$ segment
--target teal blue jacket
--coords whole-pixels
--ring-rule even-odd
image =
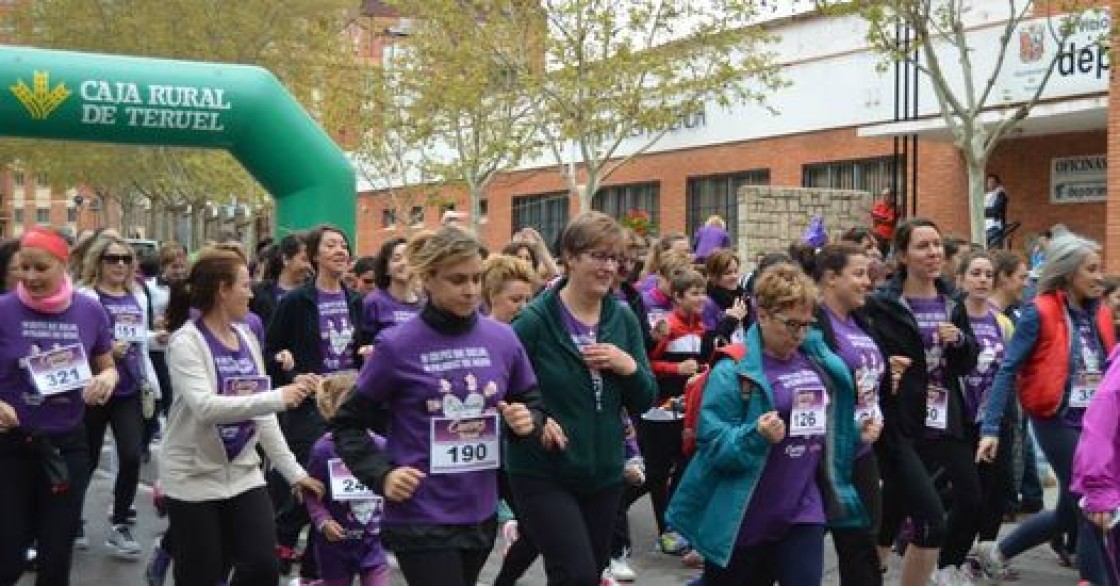
[[[717,364],[709,376],[702,400],[697,432],[697,452],[688,466],[666,514],[667,524],[683,535],[704,558],[725,568],[734,550],[739,530],[768,458],[771,446],[756,428],[758,417],[774,408],[773,391],[763,371],[761,337],[757,324],[748,331],[746,338],[747,354],[738,364],[727,359]],[[813,329],[808,334],[800,349],[822,372],[829,398],[825,443],[818,478],[829,526],[833,528],[856,528],[868,526],[867,516],[851,481],[851,469],[861,437],[854,419],[855,399],[854,382],[844,361],[827,347],[819,330]]]

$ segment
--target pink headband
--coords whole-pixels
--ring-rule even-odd
[[[69,256],[69,247],[66,241],[61,236],[54,232],[40,227],[34,227],[25,233],[20,240],[21,248],[27,248],[31,247],[43,249],[62,261],[67,263]]]

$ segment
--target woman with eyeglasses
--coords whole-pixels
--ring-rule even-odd
[[[820,332],[812,328],[818,291],[810,278],[793,265],[779,265],[765,271],[755,285],[759,319],[746,334],[747,353],[741,362],[720,361],[711,372],[703,393],[697,436],[697,448],[671,504],[666,520],[686,537],[705,559],[702,583],[706,586],[739,586],[743,584],[798,586],[822,582],[825,527],[865,527],[866,515],[850,479],[853,459],[862,437],[855,420],[855,395],[852,375],[842,359],[826,346]],[[871,424],[865,422],[863,432],[871,433]]]
[[[113,337],[112,354],[117,366],[119,380],[109,402],[86,408],[85,421],[90,451],[90,475],[97,469],[106,430],[111,427],[115,445],[117,466],[110,531],[106,543],[116,555],[133,558],[141,554],[141,547],[132,534],[130,525],[135,522],[135,512],[132,507],[138,487],[143,443],[144,416],[154,413],[154,401],[159,395],[159,382],[149,356],[149,343],[155,335],[149,323],[149,300],[143,289],[135,283],[135,257],[129,245],[121,238],[103,235],[90,246],[83,265],[79,292],[100,302],[109,316]]]
[[[415,288],[406,254],[407,241],[403,238],[395,238],[387,241],[382,245],[377,256],[374,271],[376,289],[363,299],[362,324],[359,334],[358,346],[363,347],[376,343],[385,331],[418,315],[422,307],[422,300]]]
[[[89,477],[89,452],[83,417],[87,405],[105,405],[110,399],[119,379],[111,356],[111,329],[104,309],[94,300],[75,294],[66,270],[70,251],[62,236],[49,229],[36,226],[22,235],[19,255],[22,275],[13,292],[0,297],[0,393],[0,468],[4,475],[0,491],[0,584],[16,584],[24,570],[25,556],[32,541],[36,544],[39,568],[35,583],[44,586],[69,585],[74,542],[78,530],[85,487]]]
[[[866,312],[873,331],[887,355],[904,357],[910,364],[891,364],[892,374],[902,376],[879,393],[884,422],[883,434],[876,447],[883,478],[883,517],[879,545],[887,549],[893,542],[905,517],[909,517],[915,531],[904,556],[901,580],[902,586],[926,586],[933,575],[935,584],[969,583],[959,568],[971,548],[980,505],[980,492],[960,379],[975,368],[979,351],[964,307],[956,300],[951,284],[942,277],[946,259],[940,231],[933,222],[916,217],[896,227],[894,244],[898,267],[891,281],[867,300]],[[940,468],[954,485],[953,505],[947,517],[931,477]]]
[[[506,466],[521,528],[543,554],[549,584],[596,585],[609,562],[612,532],[624,484],[624,426],[619,414],[624,407],[628,413],[644,413],[652,404],[657,388],[647,360],[644,341],[635,316],[612,295],[611,287],[620,268],[624,244],[622,227],[612,218],[599,212],[586,212],[573,219],[562,233],[560,247],[567,274],[555,287],[547,288],[522,311],[512,325],[533,363],[548,415],[558,423],[558,433],[545,432],[542,442],[507,442]]]

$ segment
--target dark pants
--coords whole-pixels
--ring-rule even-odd
[[[517,504],[519,527],[539,549],[543,557],[549,586],[599,586],[601,574],[609,562],[611,537],[622,488],[618,485],[594,493],[582,494],[569,491],[553,480],[511,475],[510,484]]]
[[[668,529],[665,524],[664,517],[669,502],[683,473],[685,461],[682,449],[683,420],[663,421],[654,421],[639,419],[637,426],[637,438],[645,464],[646,488],[649,494],[658,533],[663,533]]]
[[[1008,560],[1029,549],[1047,542],[1056,536],[1078,532],[1077,561],[1082,579],[1096,584],[1105,583],[1104,566],[1097,547],[1081,538],[1086,536],[1079,529],[1077,497],[1069,491],[1073,457],[1080,435],[1080,430],[1067,426],[1057,418],[1039,419],[1031,417],[1032,425],[1039,443],[1058,479],[1060,494],[1055,510],[1044,511],[1023,522],[1014,532],[998,543],[1001,552]]]
[[[889,445],[877,444],[877,454],[883,478],[883,514],[879,534],[879,546],[890,547],[897,537],[903,520],[908,516],[914,524],[914,532],[911,542],[920,548],[940,548],[945,540],[945,513],[939,496],[930,475],[912,444],[901,441]]]
[[[861,529],[837,529],[832,531],[834,545],[837,553],[839,565],[840,582],[842,586],[881,586],[882,582],[881,566],[876,547],[878,526],[881,520],[881,499],[880,476],[875,454],[870,452],[854,460],[852,480],[870,520],[870,527]]]
[[[176,586],[214,586],[225,579],[225,568],[233,566],[234,571],[230,586],[276,586],[280,578],[278,562],[275,555],[275,531],[272,506],[265,488],[256,488],[229,499],[212,501],[190,502],[167,498],[167,506],[174,543],[172,553]]]
[[[1108,581],[1100,582],[1101,586],[1120,586],[1120,529],[1114,528],[1106,533],[1090,523],[1084,516],[1079,522],[1086,528],[1083,532],[1085,538],[1096,550],[1098,556],[1103,560],[1104,574]]]
[[[620,558],[627,552],[633,550],[628,519],[628,514],[630,506],[645,494],[645,484],[638,486],[628,486],[624,488],[612,535],[611,552],[611,558]]]
[[[1006,495],[1014,491],[1013,451],[1015,448],[1014,431],[1011,425],[1003,425],[1000,430],[998,450],[995,461],[991,463],[979,463],[978,472],[982,493],[982,509],[978,531],[979,541],[993,541],[997,539],[999,530],[1003,520],[1003,515],[1006,510]]]
[[[710,562],[705,563],[702,580],[703,586],[770,586],[776,583],[782,586],[800,586],[821,584],[823,571],[823,549],[824,525],[793,525],[780,541],[768,542],[749,547],[736,547],[726,568],[721,568]]]
[[[118,468],[114,486],[114,498],[111,524],[126,524],[137,492],[141,460],[143,424],[140,396],[136,395],[124,397],[113,396],[105,405],[86,405],[85,422],[90,453],[88,474],[92,475],[97,468],[107,427],[111,427],[114,437]]]
[[[436,550],[401,552],[396,553],[398,564],[407,584],[421,586],[474,586],[489,555],[490,550],[452,549],[440,549]]]
[[[1023,438],[1022,442],[1023,474],[1018,489],[1021,495],[1021,508],[1034,508],[1041,509],[1044,504],[1044,492],[1038,468],[1038,456],[1034,442],[1028,435],[1030,428],[1029,418],[1024,414],[1020,429]]]
[[[73,431],[49,437],[49,441],[57,448],[64,462],[69,478],[69,489],[59,494],[52,493],[49,480],[43,470],[40,452],[23,437],[14,432],[0,433],[0,469],[4,478],[0,481],[0,586],[13,586],[24,571],[26,550],[34,543],[38,553],[38,572],[35,579],[35,586],[67,586],[70,582],[73,546],[81,515],[82,499],[88,479],[89,455],[85,430],[80,426]]]
[[[943,470],[952,487],[952,507],[949,512],[944,541],[939,556],[939,567],[958,567],[964,562],[979,530],[982,501],[980,484],[975,461],[975,451],[972,441],[944,437],[937,439],[920,441],[916,447],[928,471]]]
[[[289,488],[279,493],[282,499],[275,502],[275,520],[278,544],[294,549],[297,545],[302,529],[310,524],[310,518],[305,505],[296,499]],[[318,570],[313,547],[306,547],[300,561],[300,576],[304,578],[318,578]],[[306,467],[310,450],[314,443],[301,439],[289,439],[289,446],[298,461]],[[277,486],[288,486],[276,470],[270,472],[271,480],[269,484],[275,498]],[[313,527],[310,531],[316,531]]]

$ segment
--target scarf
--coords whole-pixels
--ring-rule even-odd
[[[62,284],[57,292],[48,296],[36,299],[31,296],[22,282],[17,284],[16,293],[20,301],[27,307],[40,313],[53,314],[60,314],[67,310],[71,304],[73,295],[73,287],[69,275],[65,275]]]

